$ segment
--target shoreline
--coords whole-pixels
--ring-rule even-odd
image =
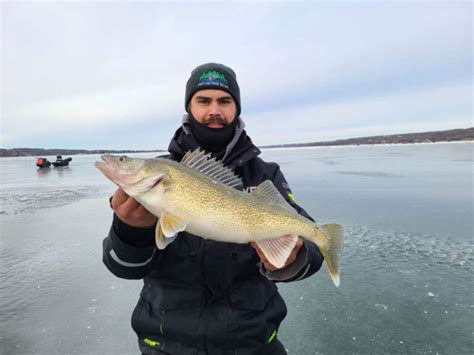
[[[410,144],[420,144],[465,142],[474,141],[474,127],[462,128],[440,131],[419,132],[361,137],[312,142],[275,144],[258,146],[261,149],[279,149],[317,147],[340,146],[392,145],[397,144],[403,145]],[[152,153],[161,152],[166,153],[168,149],[119,149],[115,150],[111,149],[95,149],[89,150],[85,149],[47,148],[24,148],[0,149],[0,157],[44,157],[60,155],[68,156],[73,155],[119,154]]]
[[[370,143],[364,144],[352,144],[330,145],[324,145],[302,146],[276,147],[263,147],[258,149],[265,150],[277,150],[300,149],[327,148],[332,148],[355,147],[369,147],[382,146],[386,147],[401,146],[426,145],[458,144],[474,143],[474,141],[470,140],[461,140],[459,141],[450,141],[428,142],[424,142],[402,143],[388,143],[368,144]]]
[[[474,141],[470,140],[460,140],[458,141],[449,141],[427,142],[396,143],[378,143],[356,144],[327,145],[298,146],[266,147],[257,147],[263,151],[276,150],[310,149],[321,148],[326,148],[363,147],[385,147],[402,146],[425,145],[461,144],[474,144]],[[0,159],[19,159],[17,158],[29,159],[38,157],[40,155],[24,155],[20,156],[0,156]],[[125,153],[130,155],[145,154],[150,154],[152,153],[157,154],[164,153],[165,151],[161,150],[149,151]],[[79,154],[68,154],[76,157],[100,155],[104,153],[81,153]],[[43,155],[41,156],[46,158],[55,156],[51,155]],[[110,154],[122,154],[119,152],[113,152]]]

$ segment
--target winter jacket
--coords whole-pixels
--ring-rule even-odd
[[[114,215],[112,227],[103,244],[103,260],[108,269],[116,276],[127,279],[143,279],[144,283],[137,305],[132,315],[132,326],[137,334],[140,348],[143,353],[183,355],[194,354],[226,355],[285,354],[284,349],[276,336],[279,327],[287,312],[285,304],[277,289],[275,281],[286,282],[298,280],[308,277],[320,269],[323,258],[317,246],[311,242],[305,241],[294,262],[285,269],[269,272],[264,269],[254,249],[247,244],[235,244],[204,239],[182,231],[175,241],[161,251],[154,246],[155,228],[143,229],[131,227],[122,222]],[[303,209],[296,204],[286,181],[277,164],[266,162],[259,158],[260,151],[251,141],[243,129],[243,123],[239,122],[237,133],[230,149],[220,155],[225,165],[232,166],[243,181],[245,190],[249,191],[267,179],[271,180],[284,197],[301,215],[311,218]],[[184,124],[175,134],[170,144],[168,158],[179,161],[187,150],[198,148],[198,143]]]

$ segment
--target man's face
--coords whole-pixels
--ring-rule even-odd
[[[205,125],[210,128],[221,128],[231,123],[235,118],[237,110],[235,102],[230,94],[221,90],[209,89],[207,90],[200,90],[195,93],[191,99],[190,104],[190,111],[196,120],[200,123]]]

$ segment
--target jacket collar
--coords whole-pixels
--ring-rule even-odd
[[[244,129],[245,125],[241,118],[239,116],[238,119],[235,135],[227,147],[224,155],[222,159],[225,165],[241,166],[251,159],[259,155],[261,151],[254,145]],[[181,159],[184,154],[189,150],[197,149],[199,145],[192,133],[189,123],[189,118],[186,113],[183,117],[182,126],[176,131],[169,145],[168,150],[170,153],[176,155],[178,159]]]

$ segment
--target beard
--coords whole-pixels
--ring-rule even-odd
[[[189,114],[189,121],[192,133],[202,148],[208,151],[215,152],[220,152],[225,150],[227,146],[234,136],[237,124],[237,119],[235,119],[230,123],[226,122],[221,116],[212,116],[200,123],[194,118],[192,114]],[[206,126],[213,123],[221,124],[222,128],[213,128]]]

